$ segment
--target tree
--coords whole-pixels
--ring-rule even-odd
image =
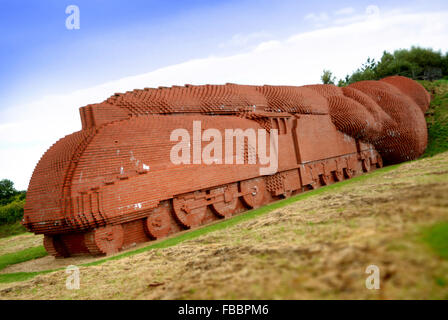
[[[378,68],[378,64],[375,60],[368,57],[367,61],[350,76],[347,76],[345,81],[347,85],[348,84],[360,81],[367,80],[378,80],[378,76],[376,72],[377,66]]]
[[[14,188],[14,184],[11,180],[5,179],[4,179],[0,181],[0,201],[6,200],[15,195],[18,193],[16,189]]]
[[[442,66],[442,72],[446,79],[447,76],[448,78],[448,52],[447,52],[444,57],[442,64],[443,68]]]
[[[392,54],[385,51],[376,69],[377,76],[381,78],[392,75],[400,75],[412,78],[413,79],[428,79],[430,80],[440,78],[447,74],[448,71],[445,64],[444,57],[440,51],[435,51],[431,49],[416,47],[412,46],[411,49],[403,49],[397,50]]]
[[[321,80],[323,84],[333,84],[334,86],[336,79],[336,77],[334,77],[331,71],[323,69],[323,73],[321,77]]]
[[[344,80],[340,80],[338,84],[340,86],[347,85],[356,82],[366,80],[378,80],[385,77],[395,75],[405,76],[416,80],[419,79],[433,80],[448,76],[448,52],[444,55],[439,51],[435,51],[429,48],[411,47],[411,49],[403,49],[397,50],[392,53],[384,51],[381,58],[377,63],[374,59],[368,58],[364,64]]]
[[[347,84],[346,80],[343,79],[339,79],[337,86],[339,87],[343,87],[347,85]]]

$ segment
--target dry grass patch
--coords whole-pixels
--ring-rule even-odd
[[[0,238],[0,255],[11,253],[34,247],[41,246],[43,241],[43,235],[35,235],[31,233],[24,233],[24,234],[2,238]]]

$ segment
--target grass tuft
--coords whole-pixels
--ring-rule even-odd
[[[25,281],[30,279],[40,274],[52,272],[53,271],[43,271],[39,272],[20,272],[14,273],[0,274],[0,283],[10,283],[14,282]]]
[[[448,260],[448,222],[440,222],[424,230],[423,235],[423,239],[432,249],[437,255],[443,259]]]

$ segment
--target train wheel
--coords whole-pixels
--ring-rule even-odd
[[[376,167],[378,168],[382,168],[383,166],[383,161],[381,157],[381,156],[378,155],[377,158]]]
[[[215,196],[221,196],[223,201],[213,203],[212,206],[213,210],[219,217],[224,218],[228,218],[234,213],[238,203],[238,184],[235,183],[220,187],[210,190],[210,195]]]
[[[371,163],[370,158],[367,158],[362,160],[362,168],[364,172],[369,172],[371,169]]]
[[[262,177],[244,181],[240,182],[240,187],[241,191],[244,195],[243,196],[243,200],[246,205],[251,208],[255,208],[263,204],[265,192],[266,188],[264,179]]]
[[[55,257],[69,257],[70,255],[59,236],[56,235],[54,236],[45,235],[43,240],[43,244],[46,251],[51,255]]]
[[[338,182],[343,180],[344,179],[344,175],[343,170],[335,170],[334,173],[334,177],[335,181],[337,181]]]
[[[163,205],[154,209],[151,213],[146,219],[144,224],[146,233],[153,239],[159,239],[164,237],[168,235],[171,229],[171,218],[170,214],[171,210],[169,205]]]
[[[354,173],[354,171],[352,169],[348,168],[344,168],[343,171],[346,178],[349,179],[353,177]]]
[[[320,181],[323,186],[331,184],[330,183],[330,177],[328,175],[323,174],[319,175],[319,177]]]
[[[108,225],[110,226],[101,227],[93,230],[85,235],[85,243],[90,253],[95,255],[104,254],[108,255],[116,253],[120,251],[123,245],[124,239],[124,233],[122,225]]]
[[[201,224],[206,212],[207,206],[202,206],[196,207],[197,203],[196,199],[205,198],[205,193],[201,191],[195,191],[197,192],[186,194],[187,195],[178,196],[173,199],[173,205],[174,213],[176,218],[184,227],[189,228],[195,227]]]
[[[293,193],[293,191],[291,190],[287,191],[286,191],[281,195],[283,199],[284,198],[285,199],[291,197]]]

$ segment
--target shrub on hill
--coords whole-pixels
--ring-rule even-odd
[[[367,80],[378,80],[385,77],[393,75],[402,75],[417,80],[435,80],[444,78],[448,80],[448,52],[444,55],[439,51],[435,51],[429,48],[411,47],[411,49],[403,49],[397,50],[392,53],[384,51],[380,61],[376,61],[369,57],[365,63],[353,73],[338,81],[338,86],[344,86],[358,81]],[[331,71],[325,69],[321,80],[327,79],[329,73],[331,76]]]
[[[0,181],[0,225],[11,224],[22,219],[23,215],[23,210],[25,202],[26,192],[24,191],[17,191],[14,187],[14,183],[8,179],[4,179]]]

